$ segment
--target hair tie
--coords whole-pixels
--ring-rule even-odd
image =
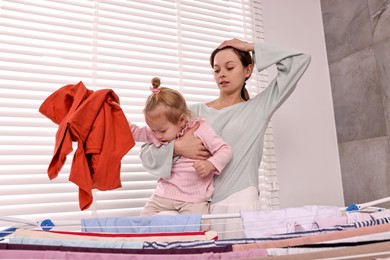
[[[160,89],[158,88],[156,88],[150,87],[150,89],[153,94],[157,94],[160,93]]]
[[[152,86],[150,87],[150,91],[151,90],[153,94],[157,94],[161,92],[160,91],[159,87],[161,83],[161,81],[159,77],[154,77],[151,81]]]

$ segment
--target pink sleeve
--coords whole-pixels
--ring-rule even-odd
[[[208,122],[202,119],[199,127],[194,133],[195,136],[199,137],[202,141],[204,145],[210,152],[212,156],[208,159],[214,166],[218,172],[215,174],[219,174],[232,158],[233,152],[230,146],[218,135],[215,132]]]
[[[157,147],[161,146],[161,142],[155,137],[149,128],[145,126],[143,127],[138,127],[138,126],[134,124],[130,124],[131,128],[131,131],[133,135],[133,138],[138,142],[146,142],[155,144]]]

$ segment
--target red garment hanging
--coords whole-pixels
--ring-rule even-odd
[[[121,188],[120,172],[121,160],[135,144],[128,122],[119,104],[119,98],[112,89],[105,89],[96,91],[88,90],[83,83],[79,83],[66,85],[51,94],[40,106],[39,111],[59,126],[56,135],[54,154],[48,168],[48,175],[50,179],[56,178],[66,160],[67,155],[73,150],[71,142],[77,142],[78,146],[73,158],[69,180],[79,186],[79,202],[81,210],[87,209],[93,202],[92,188],[96,188],[103,191]]]

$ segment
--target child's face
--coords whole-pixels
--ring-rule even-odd
[[[162,142],[168,142],[174,140],[183,128],[183,122],[184,121],[180,120],[175,124],[170,122],[166,117],[162,115],[162,116],[151,119],[149,118],[145,118],[147,124],[157,139]]]

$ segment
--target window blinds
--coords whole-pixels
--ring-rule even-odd
[[[155,187],[156,178],[143,170],[138,157],[140,144],[136,145],[122,160],[121,176],[123,188],[104,192],[94,191],[94,203],[88,210],[80,211],[78,205],[78,186],[68,181],[72,153],[67,157],[67,161],[56,179],[49,181],[47,174],[47,167],[52,157],[57,126],[38,112],[38,108],[48,96],[62,86],[83,81],[87,88],[94,90],[111,88],[119,95],[122,108],[129,121],[144,126],[142,111],[149,89],[150,78],[160,76],[164,85],[181,91],[189,103],[204,102],[217,97],[218,90],[214,83],[209,62],[209,54],[225,39],[238,38],[250,41],[263,39],[260,1],[243,0],[219,1],[169,1],[154,0],[142,1],[109,0],[93,1],[20,0],[16,1],[0,0],[0,207],[1,215],[31,219],[77,220],[85,217],[129,216],[138,215]],[[267,208],[277,207],[277,187],[272,138],[272,128],[266,137],[265,159],[259,172],[263,203]],[[251,94],[256,95],[267,83],[267,74],[254,74],[248,85]]]

